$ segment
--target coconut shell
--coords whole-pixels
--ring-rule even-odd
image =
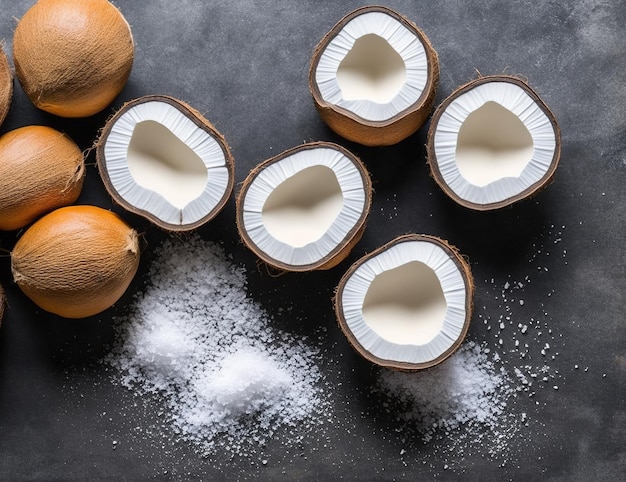
[[[0,43],[0,125],[3,123],[9,111],[13,94],[13,75],[4,49],[4,45]]]
[[[59,131],[46,126],[27,126],[10,131],[0,137],[0,230],[12,230],[22,228],[43,214],[76,201],[82,189],[85,172],[83,153],[73,140]]]
[[[407,234],[396,238],[383,246],[369,253],[354,263],[342,277],[337,287],[333,301],[336,316],[340,328],[353,348],[363,357],[374,364],[387,368],[410,372],[430,368],[444,361],[458,349],[467,335],[473,311],[474,287],[475,287],[470,266],[457,249],[446,241],[435,236],[419,234]],[[347,282],[359,267],[372,258],[398,244],[413,241],[430,242],[442,248],[456,265],[465,283],[465,317],[463,327],[460,335],[446,351],[434,359],[424,363],[412,363],[383,359],[373,354],[366,349],[350,329],[345,318],[342,300],[343,292]]]
[[[406,17],[386,7],[380,6],[365,6],[357,9],[342,18],[323,38],[315,48],[312,58],[309,73],[309,87],[316,107],[321,117],[328,126],[343,138],[368,146],[383,146],[396,144],[413,134],[424,124],[433,110],[439,79],[439,65],[438,56],[424,32]],[[348,23],[358,16],[370,12],[382,12],[388,14],[413,33],[423,45],[425,50],[428,68],[428,76],[426,85],[421,95],[415,103],[392,117],[383,121],[371,121],[363,118],[339,106],[329,103],[323,99],[316,81],[315,74],[321,56],[328,46],[330,42],[344,27]]]
[[[24,232],[11,253],[11,267],[14,280],[23,292],[43,310],[68,318],[84,318],[101,312],[113,305],[125,292],[137,271],[140,257],[139,234],[114,213],[95,206],[70,206],[56,210],[40,219]]]
[[[224,207],[232,194],[234,187],[234,160],[225,138],[200,112],[186,103],[173,97],[161,95],[147,95],[127,102],[112,116],[107,121],[95,145],[98,170],[103,181],[106,189],[115,202],[128,211],[140,215],[166,231],[188,231],[196,229],[214,218]],[[138,207],[128,202],[117,190],[112,180],[107,168],[105,149],[105,145],[113,127],[123,114],[134,107],[143,103],[153,101],[164,102],[176,108],[200,129],[208,133],[220,146],[224,155],[226,168],[229,174],[229,183],[222,197],[213,209],[196,222],[183,224],[175,224],[164,222],[153,213]]]
[[[455,89],[436,109],[432,117],[427,138],[427,162],[430,168],[431,176],[443,191],[451,198],[462,206],[479,211],[484,211],[500,209],[521,200],[529,198],[541,191],[552,182],[560,159],[561,147],[561,131],[555,116],[549,108],[542,100],[534,89],[524,80],[518,77],[509,75],[492,75],[490,76],[481,76]],[[441,116],[454,100],[474,88],[489,82],[507,82],[516,85],[523,89],[535,103],[546,115],[554,129],[556,146],[549,168],[541,179],[516,195],[499,202],[484,204],[479,204],[465,200],[456,194],[445,181],[439,169],[435,149],[435,135]]]
[[[316,270],[327,270],[333,268],[346,258],[354,247],[360,240],[365,230],[371,206],[373,191],[369,173],[361,161],[356,156],[346,149],[336,144],[328,142],[312,142],[289,149],[278,155],[262,162],[252,169],[242,184],[236,199],[236,221],[239,233],[243,243],[261,259],[266,264],[282,272],[300,272]],[[363,183],[365,194],[365,204],[360,217],[344,240],[332,251],[315,263],[307,265],[289,265],[275,259],[259,248],[251,239],[245,228],[243,219],[244,213],[243,207],[248,188],[261,171],[265,169],[270,165],[289,157],[302,150],[319,148],[321,147],[329,147],[338,151],[351,160],[359,170]]]
[[[134,44],[130,26],[117,8],[107,0],[38,0],[18,22],[13,39],[13,56],[17,77],[26,94],[38,108],[61,117],[85,117],[98,113],[111,103],[124,87],[130,74],[134,58]]]

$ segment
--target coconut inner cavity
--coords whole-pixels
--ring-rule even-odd
[[[208,174],[207,168],[201,158],[188,146],[175,135],[164,125],[156,121],[146,120],[136,124],[128,147],[127,160],[129,169],[137,184],[160,194],[175,207],[182,209],[190,202],[199,197],[203,192],[207,184]]]
[[[345,100],[367,100],[378,103],[388,103],[396,96],[406,81],[406,67],[403,59],[385,39],[375,34],[366,34],[356,40],[352,48],[339,65],[337,72],[337,81]]]
[[[262,219],[266,229],[273,237],[293,247],[302,247],[321,238],[333,223],[341,211],[343,204],[343,197],[340,185],[333,170],[325,166],[314,166],[303,169],[277,186],[268,197],[262,209]]]
[[[462,124],[458,134],[456,153],[456,163],[460,173],[468,182],[481,187],[503,178],[510,177],[519,177],[532,158],[533,152],[533,139],[528,129],[518,117],[506,108],[495,102],[489,101],[470,114]]]
[[[383,272],[375,277],[371,283],[364,298],[362,312],[365,323],[382,338],[392,343],[403,345],[423,345],[431,341],[442,329],[447,307],[440,281],[432,268],[419,261],[413,261]]]

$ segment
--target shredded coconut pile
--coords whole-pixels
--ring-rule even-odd
[[[320,388],[321,375],[315,363],[318,351],[300,340],[271,328],[271,320],[261,306],[247,296],[245,269],[234,265],[220,246],[195,236],[184,241],[166,241],[149,271],[149,284],[144,292],[137,296],[128,316],[119,319],[119,342],[106,360],[120,371],[122,384],[141,393],[155,393],[163,396],[169,408],[169,417],[173,427],[182,438],[195,442],[202,452],[209,453],[220,447],[240,455],[248,455],[280,432],[286,444],[297,442],[312,425],[319,424],[327,404]]]
[[[446,361],[426,371],[414,373],[407,373],[388,370],[381,371],[379,379],[381,388],[389,394],[396,398],[406,410],[397,416],[405,422],[410,422],[421,434],[425,442],[430,441],[436,433],[449,434],[463,426],[466,431],[484,432],[486,428],[493,434],[500,431],[504,420],[509,417],[506,411],[507,402],[516,390],[505,370],[497,367],[487,354],[488,350],[469,340]]]

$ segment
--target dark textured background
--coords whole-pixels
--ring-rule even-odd
[[[116,1],[132,27],[136,43],[135,64],[127,87],[110,108],[89,119],[65,120],[35,110],[16,83],[13,104],[1,132],[29,124],[45,124],[65,131],[87,150],[108,116],[126,100],[157,92],[180,98],[203,112],[227,138],[236,161],[236,182],[241,182],[254,165],[303,141],[328,140],[341,143],[359,155],[370,169],[376,190],[368,230],[349,258],[330,272],[273,278],[255,268],[255,258],[239,243],[234,220],[234,201],[211,223],[198,231],[206,239],[222,240],[236,261],[248,265],[250,293],[275,319],[278,326],[298,336],[319,334],[318,327],[327,327],[321,368],[332,391],[334,415],[343,420],[286,455],[280,445],[266,448],[266,466],[256,459],[229,459],[227,453],[204,459],[183,443],[172,440],[154,418],[156,401],[133,399],[132,393],[111,383],[109,371],[99,361],[113,341],[111,317],[120,312],[145,280],[143,274],[164,234],[141,219],[118,210],[106,194],[90,153],[87,180],[79,202],[113,208],[145,235],[149,243],[136,282],[116,307],[89,320],[67,321],[41,313],[11,282],[8,257],[0,257],[0,281],[6,288],[10,305],[0,332],[0,480],[196,478],[201,479],[240,478],[330,480],[338,479],[593,480],[624,480],[626,472],[626,288],[624,226],[626,171],[626,4],[621,1],[389,1],[384,3],[415,21],[429,37],[440,58],[441,75],[438,102],[463,83],[481,74],[523,74],[555,113],[563,132],[563,152],[554,183],[535,198],[498,212],[477,213],[461,208],[444,196],[429,176],[424,153],[425,129],[395,147],[366,148],[340,140],[319,120],[307,88],[308,63],[314,46],[336,21],[363,2],[199,0]],[[558,372],[558,390],[542,390],[536,401],[522,394],[514,410],[528,413],[530,422],[512,442],[505,466],[479,450],[468,450],[445,471],[449,456],[416,439],[402,440],[368,393],[374,370],[351,350],[337,328],[330,302],[335,285],[349,265],[364,254],[405,232],[427,232],[447,239],[469,257],[477,281],[476,312],[497,319],[503,308],[494,294],[507,279],[522,280],[530,270],[542,270],[524,290],[526,305],[539,305],[547,312],[556,358],[549,365]],[[32,1],[1,0],[0,32],[10,53],[12,30]],[[475,318],[468,338],[498,348],[496,338]],[[0,249],[11,250],[18,233],[0,233]],[[289,305],[291,318],[278,310]]]

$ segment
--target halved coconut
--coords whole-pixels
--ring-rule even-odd
[[[4,50],[4,46],[2,42],[0,42],[0,126],[4,121],[10,108],[13,92],[13,74],[9,64],[7,56]]]
[[[457,251],[445,241],[435,237],[426,235],[409,234],[397,238],[354,263],[341,279],[335,297],[335,310],[340,327],[356,351],[372,362],[385,367],[411,371],[431,367],[441,362],[453,353],[461,344],[468,330],[472,313],[474,285],[469,265]]]
[[[243,241],[261,260],[278,269],[288,271],[307,271],[317,269],[329,269],[344,259],[360,238],[365,226],[371,203],[372,190],[369,175],[358,158],[342,147],[332,143],[319,142],[305,144],[291,149],[260,164],[249,173],[237,198],[237,225]]]
[[[100,173],[107,189],[116,202],[129,211],[142,215],[166,230],[181,231],[194,229],[214,218],[221,210],[231,195],[234,183],[234,162],[225,139],[201,114],[186,104],[172,97],[152,95],[139,98],[127,103],[107,122],[97,143],[97,161]]]
[[[391,9],[380,6],[366,6],[352,12],[339,21],[317,46],[313,55],[309,75],[309,85],[316,106],[322,118],[336,133],[345,138],[369,146],[393,145],[408,137],[420,128],[432,111],[439,77],[438,57],[425,34],[411,21]]]
[[[481,77],[464,85],[451,94],[437,109],[433,116],[429,130],[427,147],[428,159],[432,175],[444,192],[461,205],[477,210],[487,210],[500,208],[530,196],[547,185],[553,178],[559,161],[561,148],[560,129],[553,114],[530,86],[519,78],[501,75]]]

